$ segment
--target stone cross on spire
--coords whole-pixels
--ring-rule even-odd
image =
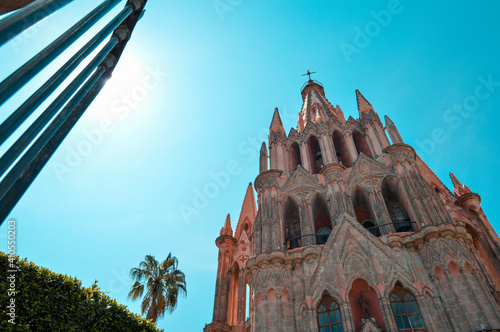
[[[308,75],[309,79],[310,81],[311,79],[311,75],[317,72],[310,72],[308,69],[307,72],[308,73],[301,75],[304,76]]]

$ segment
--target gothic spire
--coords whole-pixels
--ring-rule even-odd
[[[454,174],[450,172],[449,174],[453,184],[454,188],[453,190],[455,194],[456,199],[457,198],[465,194],[470,193],[472,192],[469,187],[463,184],[456,178]]]
[[[370,111],[368,110],[373,110],[373,107],[370,102],[368,102],[366,98],[362,95],[360,91],[356,89],[357,106],[358,106],[359,113],[360,117],[362,113],[367,113]]]
[[[404,143],[402,138],[400,134],[393,121],[386,115],[385,116],[385,121],[386,127],[393,144],[400,143]]]
[[[225,222],[224,227],[221,229],[220,234],[222,236],[224,235],[231,236],[233,235],[233,231],[231,227],[230,215],[228,212]]]
[[[279,132],[285,133],[285,132],[279,113],[278,108],[276,107],[274,112],[273,117],[270,128],[270,131]]]
[[[255,200],[253,186],[252,188],[252,183],[249,183],[243,202],[241,211],[235,233],[235,238],[239,240],[242,230],[246,229],[245,225],[248,225],[247,231],[248,235],[250,234],[257,212]]]
[[[387,116],[389,115],[385,115],[385,120],[386,126],[395,126],[394,122]]]
[[[325,95],[324,89],[322,85],[315,81],[309,80],[302,90],[303,105],[299,116],[298,131],[300,132],[304,129],[308,122],[318,123],[323,121],[326,122],[331,118],[335,118],[342,123],[346,121],[343,118],[328,100]]]

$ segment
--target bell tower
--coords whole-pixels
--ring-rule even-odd
[[[395,124],[385,115],[385,126],[371,104],[359,91],[355,91],[359,117],[345,119],[343,111],[328,100],[322,84],[309,78],[301,91],[303,102],[298,118],[298,125],[286,134],[277,108],[272,115],[268,142],[263,142],[260,154],[259,173],[254,182],[257,198],[256,210],[251,185],[247,191],[241,214],[248,217],[247,223],[240,218],[234,237],[227,231],[218,238],[219,262],[213,322],[204,331],[416,331],[497,331],[500,327],[500,241],[481,208],[481,198],[450,173],[454,187],[452,193],[419,157],[411,146],[405,143]],[[247,296],[250,304],[248,317],[243,313]],[[249,285],[249,295],[241,289]],[[248,248],[252,251],[247,254],[241,248]]]

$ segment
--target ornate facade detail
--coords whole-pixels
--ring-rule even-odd
[[[234,236],[228,216],[216,244],[219,249],[219,262],[212,324],[205,327],[205,331],[258,332],[302,332],[341,327],[346,332],[376,331],[457,332],[500,329],[500,240],[481,209],[481,198],[451,175],[454,187],[454,195],[418,156],[410,145],[405,144],[394,123],[386,115],[385,128],[371,103],[356,90],[359,118],[346,120],[339,106],[333,107],[326,97],[321,83],[311,80],[302,89],[303,105],[298,117],[298,125],[286,135],[277,108],[272,117],[268,144],[262,144],[259,172],[254,183],[259,198],[255,205],[252,186],[248,188]],[[247,298],[250,305],[248,317],[245,316]]]

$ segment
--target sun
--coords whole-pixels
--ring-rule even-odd
[[[91,105],[87,116],[89,120],[97,120],[105,118],[112,120],[117,120],[122,119],[127,116],[130,111],[145,97],[144,89],[144,83],[147,79],[147,73],[144,67],[144,64],[138,61],[136,56],[131,52],[124,52],[120,58],[113,72],[111,77],[106,83],[102,90]]]

